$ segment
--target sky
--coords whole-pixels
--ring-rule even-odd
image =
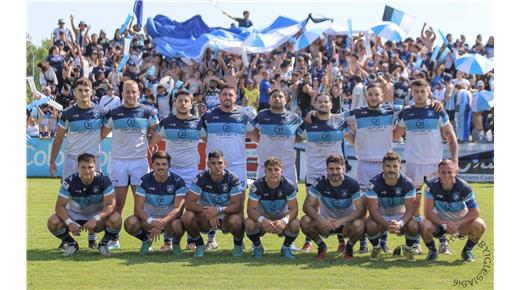
[[[184,21],[199,13],[205,22],[211,27],[219,26],[228,27],[233,21],[222,14],[221,9],[236,17],[241,17],[243,10],[249,10],[251,14],[250,18],[256,26],[267,26],[281,15],[297,20],[304,20],[309,13],[320,14],[334,19],[335,24],[346,25],[347,19],[351,17],[354,30],[365,30],[382,20],[385,3],[417,18],[409,35],[413,37],[418,37],[424,21],[435,29],[439,29],[446,33],[452,33],[456,38],[465,33],[468,43],[473,44],[477,34],[482,34],[484,42],[493,32],[493,1],[489,0],[465,1],[458,0],[452,1],[440,0],[412,1],[408,0],[394,1],[359,0],[355,1],[351,0],[340,1],[336,0],[326,0],[322,1],[312,0],[273,0],[257,1],[217,0],[217,8],[213,6],[209,0],[196,0],[190,1],[176,0],[144,0],[144,19],[160,14],[165,15],[176,21]],[[58,19],[63,18],[70,28],[70,14],[75,15],[76,25],[81,19],[92,26],[92,32],[99,33],[99,29],[104,29],[111,38],[116,28],[120,27],[132,9],[134,0],[117,0],[107,1],[93,0],[89,1],[41,0],[28,0],[27,4],[26,27],[32,43],[39,45],[43,39],[49,38],[53,29],[57,27]]]

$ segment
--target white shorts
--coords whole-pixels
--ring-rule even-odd
[[[66,155],[63,165],[62,172],[61,176],[63,180],[73,174],[78,172],[78,167],[77,156],[70,155]],[[101,161],[100,163],[99,157],[96,157],[96,169],[97,171],[101,171],[100,167]]]
[[[437,177],[438,164],[415,164],[407,162],[405,168],[405,172],[404,174],[412,180],[415,187],[417,188],[421,187],[424,183],[424,178],[426,177],[427,181]]]
[[[199,172],[198,168],[182,167],[173,167],[173,166],[169,168],[169,171],[179,176],[183,179],[185,183],[187,188],[189,189],[192,182]]]
[[[282,175],[287,179],[293,183],[297,188],[298,184],[296,177],[296,167],[294,164],[293,166],[283,167],[282,170]],[[265,170],[264,166],[259,164],[257,168],[256,177],[256,179],[258,179],[264,176],[265,176]]]
[[[140,178],[149,172],[148,162],[147,158],[131,159],[120,159],[112,158],[111,163],[111,167],[109,171],[110,178],[114,186],[127,186],[130,178],[130,185],[136,185],[140,182]]]
[[[246,190],[248,186],[247,183],[247,178],[246,165],[244,164],[245,165],[235,166],[228,166],[226,169],[236,174],[239,178],[239,179],[242,183],[243,190]]]
[[[371,179],[382,172],[383,172],[383,161],[358,161],[356,168],[355,177],[356,181],[360,184],[361,191],[365,192],[368,184]]]

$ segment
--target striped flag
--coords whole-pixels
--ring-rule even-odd
[[[415,18],[412,16],[392,7],[385,5],[385,8],[383,16],[382,21],[389,21],[394,23],[398,25],[408,34],[410,31]]]

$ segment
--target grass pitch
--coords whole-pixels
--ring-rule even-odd
[[[111,257],[105,258],[97,252],[88,249],[86,235],[79,236],[80,252],[71,257],[64,257],[56,249],[60,242],[46,228],[47,218],[53,213],[60,179],[27,179],[27,289],[170,289],[174,288],[189,289],[217,288],[222,289],[410,289],[442,289],[470,287],[474,289],[493,289],[493,251],[494,247],[493,210],[493,198],[494,192],[492,184],[472,184],[481,212],[481,217],[487,222],[487,231],[474,250],[476,262],[468,264],[462,263],[460,252],[466,241],[456,240],[450,241],[451,256],[441,255],[434,265],[424,263],[425,254],[417,257],[417,262],[410,262],[387,255],[377,262],[369,261],[368,254],[356,255],[353,260],[345,261],[340,254],[335,252],[338,242],[333,235],[326,240],[329,249],[327,259],[323,262],[315,260],[316,250],[315,245],[312,253],[296,253],[296,261],[288,261],[278,254],[283,240],[273,235],[267,235],[262,239],[266,252],[262,260],[256,261],[250,257],[250,241],[245,237],[246,253],[242,258],[231,257],[232,236],[217,232],[219,249],[208,253],[201,259],[193,259],[193,251],[184,251],[182,257],[176,259],[169,253],[159,253],[160,243],[154,243],[155,252],[147,256],[139,256],[140,241],[121,231],[121,249],[113,252]],[[391,248],[404,243],[404,238],[390,235],[389,244]],[[133,201],[130,193],[123,217],[129,216],[133,209]],[[305,195],[304,186],[300,184],[298,199],[301,207]],[[304,238],[301,233],[296,242],[301,248]],[[180,245],[185,248],[185,236]],[[103,233],[98,233],[99,241]]]

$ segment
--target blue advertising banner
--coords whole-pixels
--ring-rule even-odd
[[[50,177],[49,168],[49,161],[51,153],[53,139],[44,139],[32,138],[31,142],[27,142],[26,147],[26,157],[27,177]],[[108,175],[108,162],[110,158],[111,138],[106,138],[101,143],[101,155],[98,162],[101,162],[101,169],[104,174]],[[63,152],[63,145],[56,159],[57,171],[58,175],[60,175],[62,171],[65,155]]]

